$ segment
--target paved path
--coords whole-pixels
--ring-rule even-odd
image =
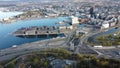
[[[13,48],[13,47],[1,50],[0,53],[0,61],[2,61],[10,59],[20,55],[25,54],[31,52],[35,50],[38,50],[48,48],[56,48],[60,47],[61,44],[65,43],[65,39],[64,41],[65,38],[55,38],[53,39],[40,41],[29,43],[24,44],[20,46]],[[58,41],[57,42],[57,40],[58,40]],[[50,41],[50,42],[49,43],[49,41]],[[56,46],[56,44],[57,44],[57,45]]]

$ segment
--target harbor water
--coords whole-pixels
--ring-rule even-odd
[[[67,19],[67,17],[58,17],[60,18],[56,18],[44,19],[31,20],[23,21],[19,21],[7,24],[4,24],[0,23],[0,49],[3,49],[11,47],[14,45],[17,45],[18,46],[25,43],[28,43],[40,40],[44,40],[52,37],[28,37],[30,38],[17,37],[13,36],[13,34],[12,33],[18,29],[22,28],[23,27],[28,27],[26,28],[33,26],[55,26],[56,24],[56,22],[62,21]]]

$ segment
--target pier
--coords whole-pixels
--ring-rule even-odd
[[[68,28],[60,29],[59,27],[51,26],[44,26],[40,27],[34,26],[36,27],[22,28],[21,28],[14,32],[13,35],[18,36],[30,36],[41,35],[39,36],[46,35],[52,35],[65,34],[69,33],[69,32],[72,30]]]

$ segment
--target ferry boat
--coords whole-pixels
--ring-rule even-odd
[[[14,48],[15,48],[18,46],[16,45],[11,46]]]

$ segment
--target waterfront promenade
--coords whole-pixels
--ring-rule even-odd
[[[14,57],[18,56],[28,53],[38,50],[40,50],[50,48],[57,48],[61,47],[61,45],[65,43],[66,38],[65,37],[61,38],[58,37],[58,38],[49,39],[41,41],[34,42],[30,43],[27,43],[20,46],[8,48],[6,49],[0,50],[0,61],[10,60],[12,58],[16,58]]]
[[[35,42],[23,44],[23,45],[17,47],[13,47],[1,50],[0,53],[0,61],[9,60],[11,59],[19,56],[22,55],[35,51],[38,51],[43,49],[52,48],[67,48],[65,47],[70,48],[66,45],[66,41],[67,43],[72,42],[70,41],[68,42],[68,41],[70,38],[75,32],[74,30],[73,32],[69,33],[68,37],[60,37],[44,40]],[[104,56],[108,58],[108,57],[111,58],[120,59],[116,57],[118,56],[112,56],[116,53],[114,52],[110,52],[110,53],[109,57],[107,54],[106,56],[107,51],[102,52],[100,51],[104,49],[99,50],[101,49],[90,48],[92,47],[86,44],[84,44],[86,38],[90,37],[92,35],[99,33],[98,31],[97,33],[95,33],[89,34],[89,33],[84,36],[81,38],[83,40],[79,41],[79,43],[76,50],[75,49],[75,53],[80,54],[78,53],[82,54],[80,51],[82,50],[80,49],[85,47],[88,52],[88,50],[91,51],[91,50],[96,52],[99,53],[99,56]],[[85,52],[85,50],[83,49],[82,52]],[[119,50],[118,47],[117,49]],[[110,57],[111,56],[113,57]]]

